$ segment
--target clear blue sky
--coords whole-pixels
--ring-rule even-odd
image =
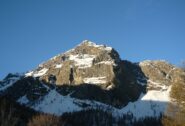
[[[33,69],[40,63],[59,53],[63,52],[73,47],[83,40],[87,39],[98,43],[99,44],[106,44],[115,48],[120,54],[122,58],[136,62],[148,59],[164,59],[174,64],[178,65],[181,61],[185,59],[185,0],[0,0],[0,79],[10,72],[22,72]]]

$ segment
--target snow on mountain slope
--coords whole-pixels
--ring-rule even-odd
[[[1,82],[0,83],[0,91],[6,90],[6,89],[10,87],[17,81],[21,78],[21,75],[17,74],[13,75],[14,74],[10,74]]]
[[[43,76],[43,75],[47,73],[48,69],[46,68],[42,68],[41,70],[37,71],[31,71],[25,74],[26,77],[30,76],[37,77]]]
[[[132,113],[134,118],[138,119],[146,117],[159,117],[162,112],[163,114],[166,109],[168,102],[170,102],[169,93],[172,87],[168,87],[168,90],[162,90],[158,91],[154,90],[149,91],[145,94],[142,94],[138,100],[134,102],[131,102],[126,106],[120,109],[107,105],[103,103],[91,100],[81,100],[74,98],[71,97],[70,94],[66,96],[63,96],[60,94],[54,89],[49,92],[43,99],[41,99],[33,105],[29,104],[29,100],[24,96],[17,100],[18,103],[24,104],[38,111],[46,113],[54,114],[59,116],[66,112],[72,112],[79,111],[85,109],[92,108],[96,109],[97,108],[101,108],[105,110],[108,110],[112,112],[113,116],[118,117],[120,117],[125,114],[130,114]],[[84,108],[80,105],[85,104],[89,107]]]
[[[78,111],[82,109],[81,108],[74,104],[74,99],[67,95],[68,96],[63,96],[59,94],[56,90],[51,90],[44,98],[44,99],[40,101],[40,103],[34,106],[31,107],[35,109],[35,110],[43,112],[48,113],[59,115],[60,115],[65,112],[67,111],[68,112]]]
[[[120,110],[116,111],[116,115],[118,112],[120,115],[124,113],[132,113],[134,117],[138,118],[136,119],[147,117],[159,117],[161,113],[164,113],[166,109],[167,105],[170,101],[169,93],[171,89],[171,87],[168,87],[168,90],[159,90],[161,91],[151,90],[146,93],[147,94],[142,94],[139,99],[135,102],[131,102],[126,106]]]
[[[39,100],[33,105],[31,101],[30,102],[26,96],[24,96],[22,97],[17,100],[18,103],[23,104],[34,109],[35,110],[41,112],[52,114],[60,116],[61,115],[64,113],[68,112],[72,112],[79,111],[85,109],[92,108],[96,108],[101,106],[105,108],[108,108],[108,105],[99,102],[87,100],[81,100],[74,98],[71,97],[70,94],[66,96],[64,96],[60,94],[54,89],[53,90],[49,90],[51,91],[45,96],[41,99]],[[89,107],[84,108],[83,109],[82,104],[87,104]]]

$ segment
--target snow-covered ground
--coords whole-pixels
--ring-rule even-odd
[[[106,77],[94,77],[90,78],[84,78],[83,82],[84,80],[84,83],[93,84],[102,84],[106,83]]]
[[[151,117],[157,117],[161,114],[159,113],[164,113],[167,106],[167,103],[170,102],[169,94],[171,87],[169,87],[168,90],[160,90],[162,91],[152,90],[149,91],[145,94],[141,94],[140,98],[136,101],[135,102],[131,102],[126,106],[121,109],[118,109],[102,103],[101,102],[86,100],[81,100],[73,98],[70,97],[70,94],[66,96],[63,96],[56,91],[57,90],[52,90],[41,100],[36,104],[30,107],[38,111],[57,115],[61,115],[66,112],[71,112],[78,111],[89,108],[101,108],[105,110],[110,109],[108,110],[112,110],[113,116],[118,117],[122,116],[124,114],[133,113],[133,116],[137,119],[143,118],[148,116]],[[24,96],[18,100],[18,102],[24,104],[28,104],[29,106],[29,103],[26,97]],[[82,104],[84,103],[89,105],[89,107],[85,108],[80,107],[78,104]]]
[[[77,111],[81,110],[81,108],[73,103],[74,101],[74,99],[69,96],[63,96],[59,94],[56,90],[51,90],[48,95],[47,94],[41,102],[40,100],[40,103],[34,106],[32,106],[35,110],[43,112],[48,113],[59,115],[60,115],[65,112],[67,111],[70,112]]]
[[[87,100],[81,100],[74,98],[70,97],[70,94],[66,96],[63,96],[60,94],[54,89],[55,90],[50,90],[50,91],[44,98],[39,100],[35,105],[30,104],[30,102],[26,96],[24,96],[18,99],[17,101],[18,103],[27,105],[27,106],[32,108],[40,112],[48,113],[50,114],[54,114],[59,116],[63,114],[63,113],[70,112],[80,111],[84,109],[78,105],[86,104],[90,105],[90,107],[95,109],[96,107],[100,107],[100,106],[106,110],[107,107],[108,109],[108,105],[99,102]],[[88,108],[89,107],[85,108],[88,109]]]
[[[133,113],[133,116],[137,118],[137,119],[149,116],[150,117],[157,117],[161,114],[159,113],[164,113],[166,109],[168,103],[170,102],[169,93],[171,89],[171,87],[169,87],[168,90],[164,91],[159,91],[153,90],[149,91],[145,94],[142,94],[139,99],[135,102],[131,102],[126,106],[123,108],[119,110],[116,110],[114,114],[118,114],[120,115],[124,113]]]
[[[33,74],[33,77],[39,77],[44,75],[44,73],[45,75],[48,70],[47,68],[44,68],[39,71]]]

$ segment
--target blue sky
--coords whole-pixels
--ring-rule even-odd
[[[180,62],[185,59],[185,4],[185,0],[15,0],[0,0],[0,79],[2,79],[8,72],[22,72],[33,69],[40,63],[60,53],[72,48],[83,40],[87,39],[95,42],[99,44],[106,44],[115,48],[120,54],[121,58],[136,62],[148,59],[164,59],[173,64],[179,65]]]

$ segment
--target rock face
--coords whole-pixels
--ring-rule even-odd
[[[162,60],[154,61],[147,60],[147,61],[140,62],[139,65],[141,68],[146,77],[147,85],[147,89],[150,90],[154,89],[159,90],[165,90],[174,83],[177,79],[182,78],[182,76],[184,73],[185,72],[181,69],[174,66],[170,64],[165,61]],[[141,83],[139,80],[138,78],[138,82]]]
[[[110,47],[103,45],[98,45],[92,42],[85,40],[73,49],[58,55],[41,64],[35,69],[23,75],[15,74],[9,74],[4,80],[0,81],[0,96],[6,96],[20,103],[39,111],[54,114],[60,115],[66,112],[79,111],[85,108],[112,108],[112,113],[120,115],[132,112],[136,118],[141,118],[147,116],[159,116],[161,112],[164,112],[167,102],[170,102],[169,94],[171,85],[175,82],[184,79],[185,75],[185,71],[170,64],[165,61],[160,60],[154,61],[147,60],[139,63],[133,63],[126,60],[121,60],[117,51]],[[146,111],[143,111],[143,107],[145,107]]]
[[[95,43],[85,40],[79,45],[73,49],[67,52],[54,57],[48,61],[42,64],[35,70],[30,75],[38,76],[40,72],[42,74],[43,74],[40,78],[40,80],[44,80],[44,81],[49,83],[51,81],[50,76],[55,76],[56,78],[53,83],[56,83],[56,85],[62,85],[66,84],[77,85],[86,83],[91,84],[95,84],[100,86],[104,89],[110,89],[119,84],[119,80],[115,83],[116,78],[117,74],[114,69],[119,69],[119,64],[121,60],[119,57],[118,53],[112,48],[104,45],[96,45]]]

